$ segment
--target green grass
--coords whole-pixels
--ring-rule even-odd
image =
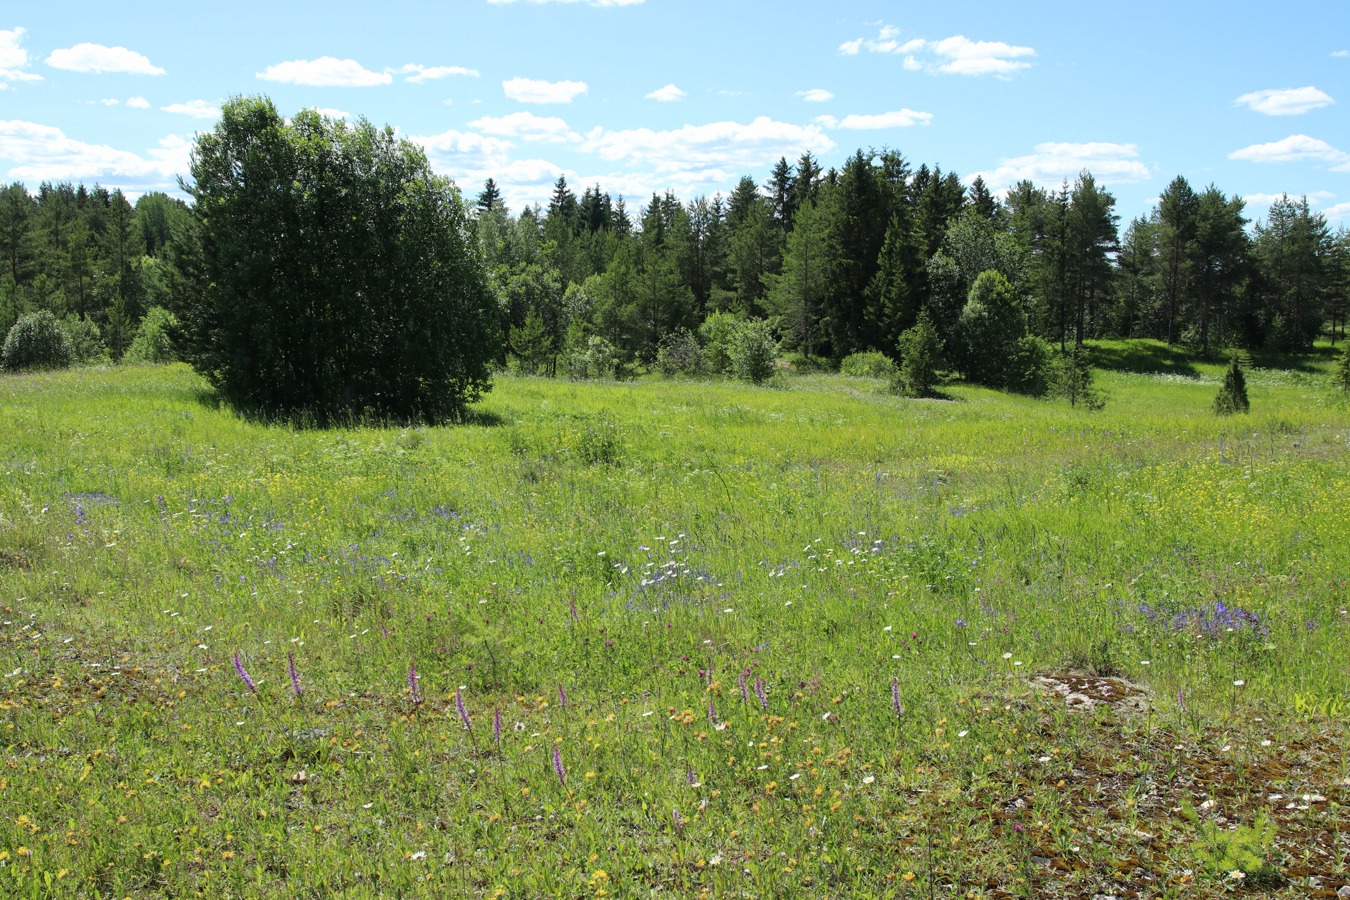
[[[1348,882],[1346,756],[1350,411],[1325,385],[1324,363],[1250,373],[1251,415],[1219,420],[1209,411],[1224,361],[1138,362],[1157,348],[1120,346],[1118,364],[1098,376],[1111,401],[1103,413],[954,385],[948,401],[900,400],[875,380],[823,374],[781,376],[774,387],[682,381],[581,384],[502,376],[472,426],[301,430],[249,423],[214,405],[185,367],[88,370],[0,379],[0,711],[0,895],[21,897],[732,896],[1219,896],[1245,890],[1298,898]],[[1036,677],[1126,678],[1132,703],[1074,712]],[[1239,880],[1206,861],[1265,856],[1273,867]],[[1241,854],[1204,850],[1242,825]],[[304,693],[292,693],[287,656],[292,653]],[[235,672],[236,652],[257,693]]]

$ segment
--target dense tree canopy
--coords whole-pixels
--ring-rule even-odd
[[[197,139],[187,191],[192,194],[200,228],[203,280],[190,296],[177,298],[186,337],[185,356],[234,403],[270,414],[313,416],[318,421],[364,415],[432,421],[455,417],[489,385],[489,364],[497,348],[497,309],[470,238],[469,220],[454,185],[433,173],[419,148],[363,121],[351,126],[305,110],[287,122],[265,98],[237,98],[227,103],[217,127]]]

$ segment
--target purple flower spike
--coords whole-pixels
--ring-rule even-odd
[[[754,691],[760,703],[762,709],[767,709],[768,703],[768,694],[766,685],[762,679],[757,677],[754,684]]]
[[[708,714],[707,712],[708,720],[715,725],[717,722],[717,714],[713,700],[710,697],[708,704]]]
[[[677,808],[671,812],[673,812],[673,821],[675,829],[682,829],[684,822]]]
[[[471,722],[469,714],[463,700],[461,690],[457,689],[455,697],[455,706],[465,730],[471,730]]]
[[[747,672],[743,671],[738,674],[738,684],[740,691],[741,698],[743,703],[747,703],[749,698],[748,690],[749,691],[746,679]]]
[[[904,713],[904,706],[901,698],[897,680],[892,679],[891,692],[892,705],[897,717],[903,717]]]
[[[554,769],[561,784],[565,787],[566,771],[563,764],[559,748],[555,745],[553,749],[552,757]]]
[[[420,677],[417,672],[414,664],[410,664],[408,675],[408,683],[410,690],[412,702],[419,705],[424,701],[420,689]]]
[[[233,654],[233,664],[237,674],[251,692],[257,694],[257,686],[244,667],[238,651]]]
[[[500,744],[502,737],[502,719],[500,709],[494,709],[493,724],[493,738],[495,743]]]
[[[559,684],[558,689],[558,694],[560,707],[564,709],[568,708],[568,700],[566,691],[563,685]]]
[[[294,694],[297,698],[303,695],[303,689],[296,665],[293,653],[288,652],[288,672]]]

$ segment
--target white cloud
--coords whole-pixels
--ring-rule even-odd
[[[1321,140],[1300,133],[1275,142],[1252,145],[1229,154],[1230,159],[1264,163],[1319,161],[1331,163],[1333,171],[1350,171],[1350,155]]]
[[[664,102],[671,102],[679,100],[686,96],[685,92],[679,88],[673,83],[648,93],[644,98]]]
[[[105,98],[98,101],[99,104],[105,106],[116,106],[120,105],[121,101],[115,98]]]
[[[398,73],[410,76],[405,79],[412,83],[423,83],[452,76],[480,77],[480,72],[475,69],[458,66],[441,66],[427,67],[415,64],[409,64],[402,67]]]
[[[1316,206],[1327,200],[1334,198],[1336,194],[1326,191],[1316,191],[1305,195],[1301,194],[1296,195],[1285,192],[1277,193],[1267,193],[1259,192],[1243,195],[1242,199],[1249,210],[1256,209],[1267,209],[1277,201],[1287,197],[1306,196],[1312,206]]]
[[[259,79],[284,83],[311,86],[360,87],[386,85],[392,82],[392,75],[387,72],[376,72],[368,70],[352,59],[342,59],[327,56],[312,60],[294,60],[273,65],[256,75]]]
[[[1334,99],[1322,91],[1311,85],[1303,88],[1278,90],[1278,89],[1265,90],[1244,94],[1235,100],[1236,104],[1246,106],[1254,111],[1273,116],[1297,115],[1334,104]]]
[[[529,112],[519,112],[498,117],[488,116],[469,122],[470,126],[486,134],[504,137],[513,137],[528,141],[563,142],[577,142],[582,140],[581,135],[571,130],[563,119],[555,117],[541,117]]]
[[[682,172],[686,177],[702,171],[708,180],[715,181],[714,174],[725,177],[771,164],[781,156],[794,158],[808,151],[819,156],[833,149],[835,143],[816,125],[803,126],[760,117],[747,124],[729,121],[687,126],[674,130],[656,131],[645,128],[613,131],[597,128],[588,133],[583,149],[598,154],[602,159],[651,166],[665,177]]]
[[[199,119],[217,119],[221,114],[220,108],[205,100],[197,99],[182,103],[176,103],[161,107],[162,111]]]
[[[527,0],[530,4],[559,3],[570,4],[581,2],[594,7],[618,7],[642,4],[643,0]],[[506,5],[518,2],[518,0],[487,0],[491,5]]]
[[[850,114],[841,121],[835,122],[833,117],[823,116],[816,119],[829,127],[859,130],[868,130],[906,127],[931,124],[932,113],[914,111],[906,108],[897,111],[878,114]]]
[[[136,96],[129,98],[126,102],[126,106],[130,108],[142,109],[146,109],[150,107],[149,102],[144,97]]]
[[[1322,212],[1328,222],[1334,224],[1346,220],[1350,220],[1350,202],[1344,202],[1327,207]]]
[[[977,176],[982,177],[991,190],[1004,190],[1023,180],[1029,180],[1040,185],[1057,185],[1066,179],[1071,182],[1085,169],[1091,172],[1099,184],[1139,183],[1149,179],[1151,174],[1146,165],[1138,161],[1138,145],[1103,142],[1074,143],[1062,142],[1048,142],[1036,145],[1033,154],[1004,160],[993,170],[970,173],[965,179],[968,183]]]
[[[1031,67],[1026,58],[1037,56],[1032,47],[1015,45],[1000,41],[972,41],[961,34],[933,41],[917,38],[901,42],[899,29],[884,25],[875,39],[860,38],[842,43],[837,50],[843,55],[858,55],[864,48],[867,52],[904,56],[903,66],[908,70],[976,76],[991,74],[1005,79],[1013,73]]]
[[[338,120],[350,120],[354,117],[349,113],[340,109],[325,107],[313,107],[314,111],[321,116],[331,119]]]
[[[474,172],[487,171],[503,167],[507,164],[509,151],[513,145],[509,141],[476,133],[451,130],[437,135],[414,137],[410,139],[423,147],[435,168],[456,177],[455,173],[466,170]]]
[[[55,127],[19,120],[0,120],[0,157],[16,164],[5,173],[8,178],[33,183],[44,181],[96,182],[110,188],[119,187],[132,193],[150,190],[177,191],[176,175],[188,173],[192,141],[178,136],[166,137],[144,155],[104,145],[90,144],[68,136]]]
[[[24,70],[29,64],[28,53],[21,45],[25,29],[20,27],[10,30],[0,30],[0,88],[4,88],[9,81],[41,81],[41,76]]]
[[[520,78],[514,78],[502,82],[506,97],[519,102],[544,104],[569,103],[577,96],[587,93],[588,87],[585,82],[575,81],[552,82]]]
[[[1335,58],[1345,58],[1350,57],[1350,50],[1339,50],[1331,53],[1331,56]]]
[[[835,97],[830,91],[819,88],[811,89],[797,92],[796,96],[800,97],[806,102],[811,102],[815,103],[822,102],[827,102]]]
[[[148,58],[140,53],[121,46],[110,47],[92,43],[81,43],[68,48],[54,50],[45,60],[46,64],[54,68],[83,73],[116,73],[154,75],[164,75],[166,70],[152,64]]]

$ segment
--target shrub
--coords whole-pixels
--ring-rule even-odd
[[[915,397],[932,396],[937,383],[937,371],[941,361],[943,344],[926,310],[921,313],[916,324],[902,333],[898,342],[901,363],[894,382],[898,392]]]
[[[609,341],[599,336],[590,336],[581,343],[575,344],[567,356],[567,365],[570,377],[580,380],[591,378],[613,378],[617,376],[619,362],[618,351]]]
[[[180,352],[232,403],[250,412],[327,422],[362,417],[433,422],[459,418],[490,384],[491,364],[500,354],[499,308],[470,239],[470,221],[455,185],[433,172],[422,148],[368,122],[334,122],[309,109],[283,119],[269,99],[236,97],[225,103],[214,129],[198,136],[191,160],[191,193],[201,234],[202,264],[192,289],[178,294],[184,339]]]
[[[135,337],[123,357],[125,362],[155,364],[171,362],[177,360],[178,356],[172,336],[174,331],[178,326],[178,320],[172,313],[161,307],[152,307],[142,320]]]
[[[702,372],[704,364],[703,350],[692,334],[687,329],[679,329],[664,336],[659,344],[655,368],[662,374],[667,376],[680,375],[696,375]]]
[[[70,341],[57,319],[48,310],[41,310],[21,316],[8,333],[3,346],[3,367],[10,370],[51,369],[68,367],[71,363],[74,355]]]
[[[708,316],[699,328],[699,336],[703,344],[704,359],[710,372],[720,375],[726,374],[731,370],[730,346],[737,329],[743,320],[731,313],[719,312]]]
[[[1337,359],[1336,366],[1333,372],[1332,379],[1333,385],[1346,393],[1350,393],[1350,343],[1341,349],[1341,351]]]
[[[865,351],[851,354],[843,359],[840,365],[840,372],[845,375],[859,377],[889,378],[895,375],[896,369],[894,362],[883,353],[876,351]]]
[[[1237,355],[1230,357],[1230,364],[1225,374],[1223,384],[1214,401],[1213,407],[1216,414],[1225,415],[1249,412],[1250,406],[1243,373]]]
[[[998,272],[990,270],[981,273],[973,284],[957,324],[958,342],[956,365],[969,381],[990,387],[1020,390],[1016,383],[1028,383],[1028,376],[1037,372],[1043,377],[1043,360],[1037,358],[1041,347],[1023,343],[1027,330],[1024,313],[1008,280]]]
[[[780,349],[772,334],[770,323],[760,320],[742,322],[735,332],[728,350],[732,373],[736,378],[758,384],[768,379],[773,373]]]
[[[1004,365],[1004,385],[1008,390],[1037,397],[1043,396],[1049,389],[1054,367],[1054,351],[1050,344],[1040,337],[1025,334],[1014,342],[1007,352],[1007,359]]]
[[[76,363],[84,363],[105,358],[107,353],[100,329],[93,321],[75,314],[68,314],[61,322],[61,327],[65,332],[72,349],[72,361]]]

